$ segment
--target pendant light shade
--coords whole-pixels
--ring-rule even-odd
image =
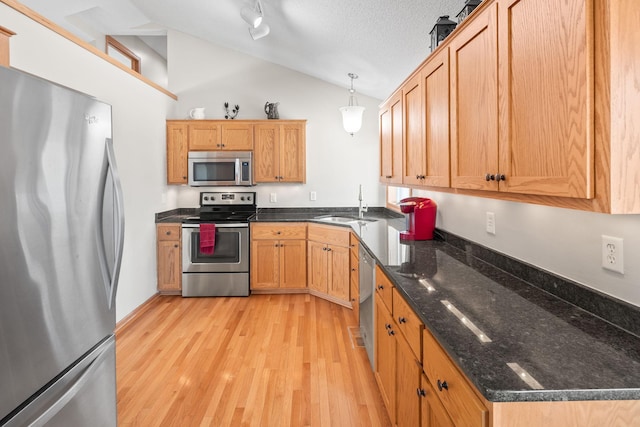
[[[353,86],[353,80],[358,78],[358,75],[352,73],[347,74],[351,80],[351,86],[349,90],[349,101],[347,106],[340,107],[339,110],[342,114],[343,124],[345,131],[352,135],[360,130],[362,123],[362,119],[365,108],[358,105]]]

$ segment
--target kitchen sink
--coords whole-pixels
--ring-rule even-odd
[[[316,220],[325,222],[350,224],[351,223],[362,223],[375,222],[375,219],[365,218],[361,218],[348,216],[332,215],[326,215],[324,216],[315,217]]]

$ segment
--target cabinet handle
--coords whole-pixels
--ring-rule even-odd
[[[385,289],[384,288],[384,286],[382,285],[378,285],[378,289],[381,290]]]
[[[421,175],[420,178],[422,180],[426,179],[426,175]]]
[[[389,330],[391,328],[391,324],[387,323],[385,325],[385,329]]]
[[[398,320],[400,324],[405,323],[407,322],[406,318],[405,318],[401,316],[401,317],[398,318]]]
[[[395,333],[393,329],[389,329],[388,331],[388,335],[391,336],[395,335]]]
[[[387,180],[388,179],[390,179],[394,176],[390,175],[386,175]]]
[[[420,397],[424,397],[426,396],[426,392],[425,390],[421,388],[417,388],[417,395]]]
[[[437,386],[439,390],[440,391],[444,390],[442,389],[448,390],[448,385],[446,381],[442,381],[442,383],[439,378],[437,381]]]
[[[503,174],[497,174],[496,176],[496,180],[499,181],[504,181],[506,180],[506,176]]]
[[[488,172],[485,176],[485,180],[488,181],[492,181],[496,179],[496,176],[493,174],[488,174]]]
[[[333,250],[330,248],[325,249],[328,251],[329,251]]]

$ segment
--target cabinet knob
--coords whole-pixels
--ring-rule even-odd
[[[187,176],[183,176],[182,178],[186,180],[187,178]]]
[[[356,268],[352,268],[351,271],[354,272],[356,271]]]
[[[444,390],[442,389],[448,390],[448,385],[446,381],[441,381],[439,378],[437,381],[437,386],[439,390],[440,391]]]
[[[281,180],[284,178],[281,176],[279,176],[278,179]]]
[[[276,233],[277,235],[281,235],[283,233],[281,231],[277,231]]]
[[[276,176],[273,178],[277,180],[280,178],[277,176]]]
[[[388,179],[391,179],[392,177],[392,175],[386,175],[387,180]]]
[[[378,289],[381,290],[385,289],[384,288],[384,286],[382,285],[378,285]]]
[[[387,323],[385,325],[385,329],[389,330],[391,328],[391,324]]]
[[[420,179],[420,175],[416,175],[415,177],[416,179]]]
[[[388,331],[388,335],[391,336],[395,335],[395,333],[393,329],[389,329]]]
[[[323,247],[323,251],[327,251],[327,248],[325,247]]]
[[[503,174],[496,174],[496,180],[499,181],[504,181],[506,180],[506,176]]]
[[[426,179],[426,175],[421,175],[420,178],[422,180]]]
[[[166,231],[166,233],[164,233],[168,236],[171,235],[171,231]]]
[[[331,251],[332,249],[331,248],[327,248],[327,251]]]
[[[425,390],[421,388],[417,388],[417,395],[420,397],[424,397],[426,396],[426,392]]]
[[[178,248],[180,246],[178,244],[174,244],[174,248]]]
[[[407,322],[406,318],[405,318],[401,316],[401,317],[398,318],[398,320],[400,324],[405,323]]]
[[[488,172],[485,176],[485,180],[488,181],[492,181],[496,179],[496,176],[494,174],[490,174]]]

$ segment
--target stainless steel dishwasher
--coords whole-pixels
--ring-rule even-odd
[[[360,244],[359,249],[359,287],[360,299],[359,303],[360,315],[360,331],[371,366],[374,368],[374,307],[375,271],[375,260]]]

